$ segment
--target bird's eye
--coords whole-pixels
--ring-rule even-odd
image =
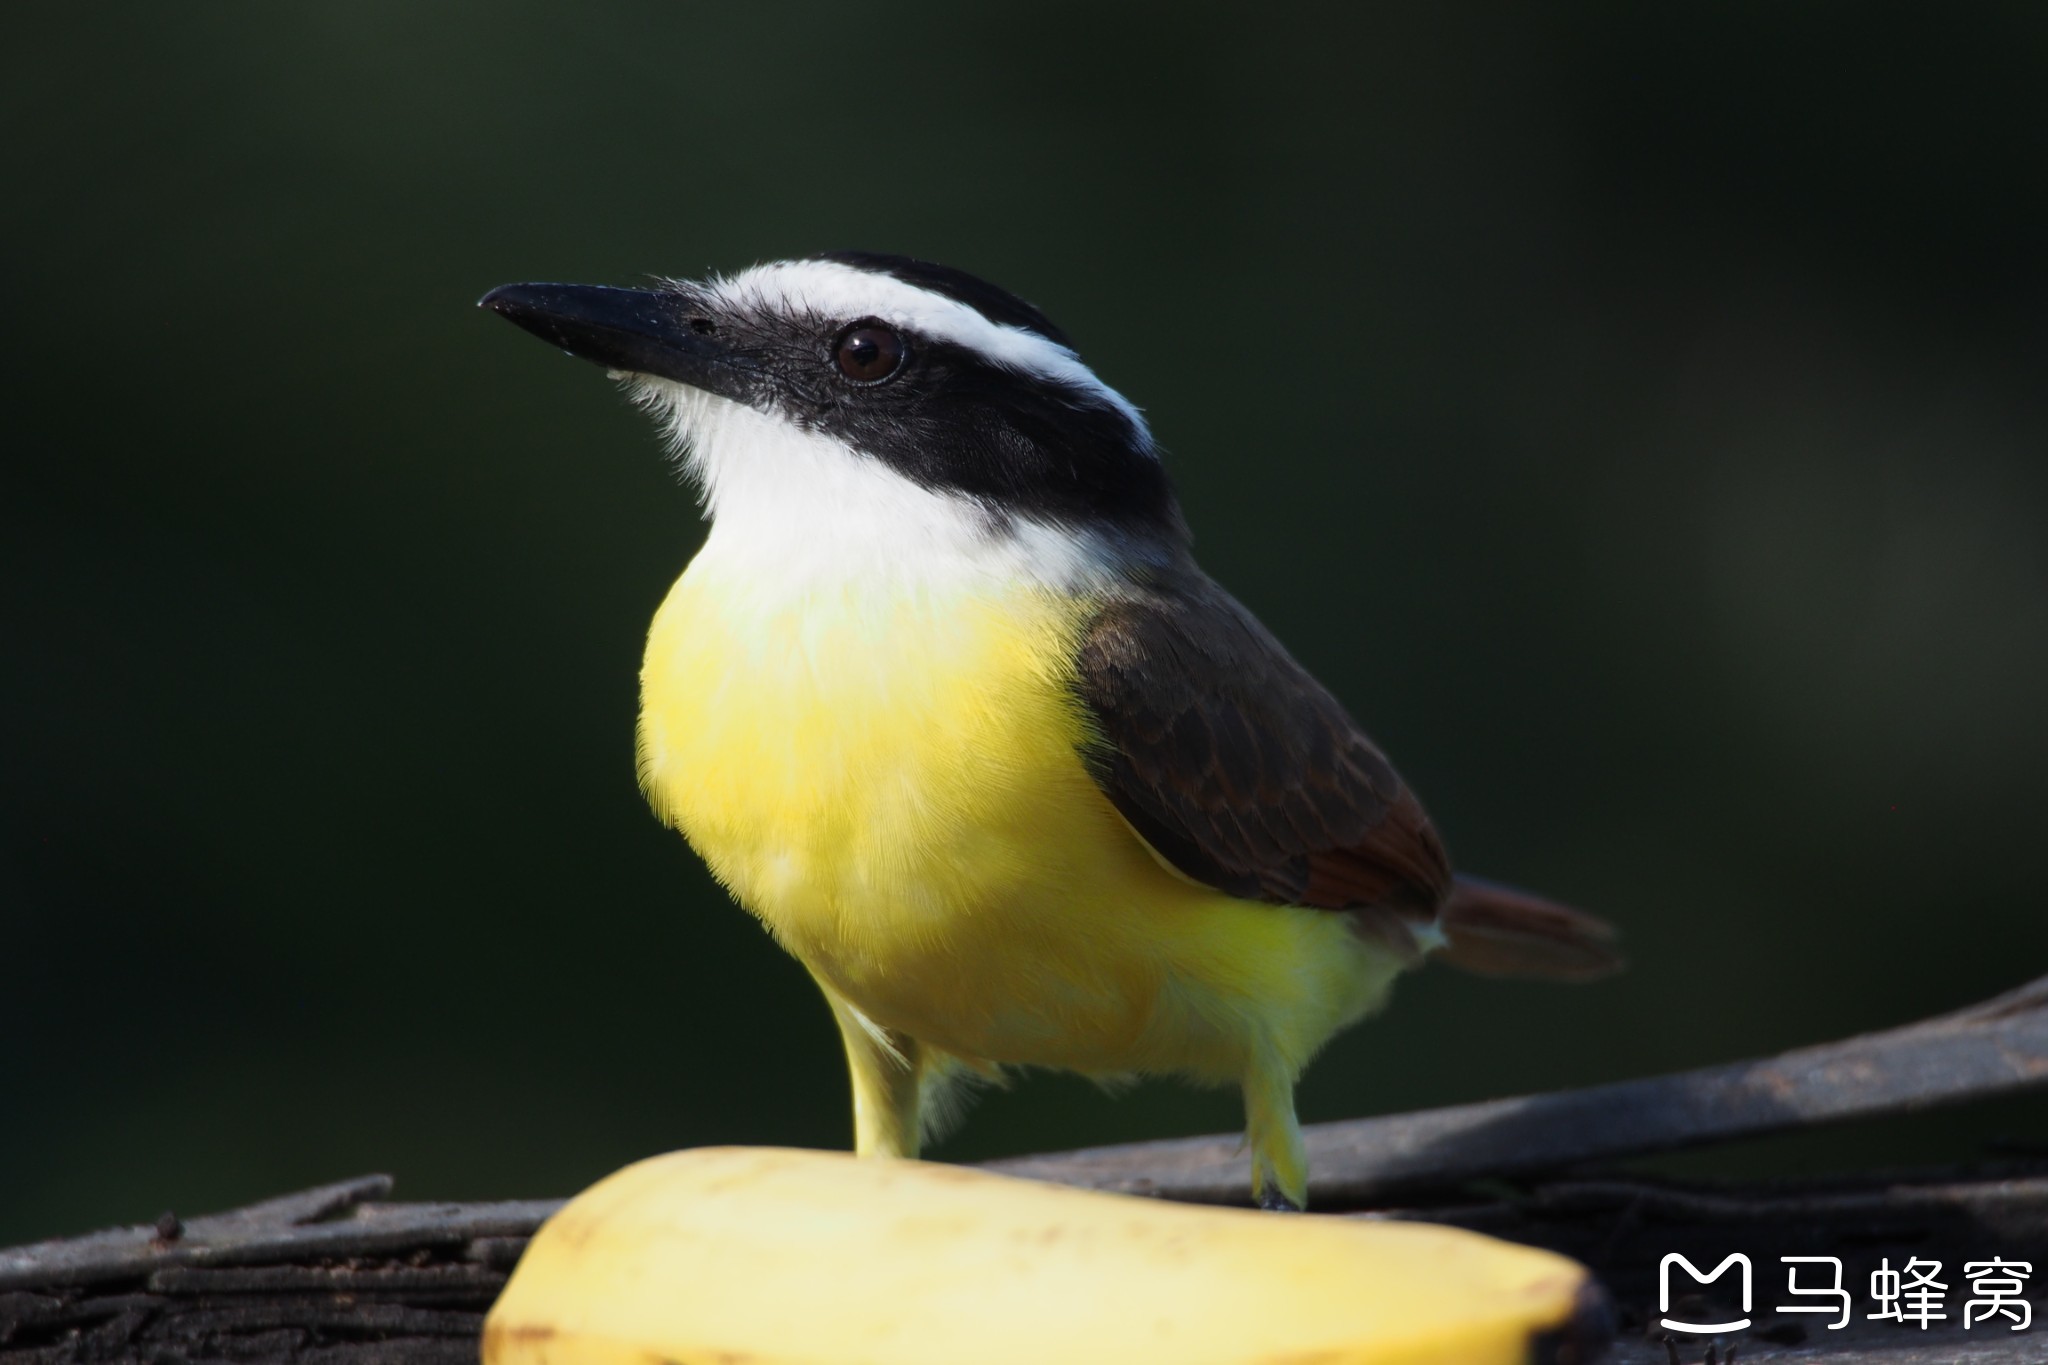
[[[877,323],[860,323],[848,328],[839,335],[834,346],[834,358],[838,369],[847,379],[859,384],[877,384],[893,376],[902,365],[906,351],[902,337],[892,329]]]

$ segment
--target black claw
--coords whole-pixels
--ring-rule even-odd
[[[1282,1192],[1273,1186],[1268,1186],[1257,1194],[1257,1206],[1263,1210],[1296,1213],[1304,1212],[1302,1206],[1295,1203]]]

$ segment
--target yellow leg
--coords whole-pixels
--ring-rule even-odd
[[[920,1047],[916,1040],[873,1024],[828,990],[827,996],[841,1031],[852,1083],[856,1155],[916,1157],[920,1149]]]
[[[1255,1062],[1243,1081],[1247,1144],[1252,1157],[1252,1185],[1255,1202],[1262,1208],[1301,1211],[1307,1209],[1307,1162],[1304,1144],[1294,1106],[1294,1074],[1268,1057]]]

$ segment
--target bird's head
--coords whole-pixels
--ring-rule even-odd
[[[760,266],[732,276],[634,289],[558,284],[516,284],[492,290],[480,304],[569,353],[607,367],[664,425],[720,525],[735,519],[802,535],[855,518],[892,537],[968,533],[995,540],[1027,533],[1162,550],[1185,539],[1173,493],[1142,415],[1079,359],[1061,332],[1037,307],[964,272],[899,256],[843,252]]]

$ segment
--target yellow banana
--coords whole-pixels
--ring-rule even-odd
[[[540,1229],[485,1324],[484,1365],[1094,1365],[1098,1362],[1159,1362],[1163,1365],[1312,1362],[1316,1365],[1511,1365],[1588,1360],[1600,1347],[1601,1296],[1584,1269],[1563,1257],[1461,1231],[1423,1225],[1195,1207],[1063,1188],[943,1165],[779,1149],[713,1148],[674,1153],[626,1167],[576,1198]]]

